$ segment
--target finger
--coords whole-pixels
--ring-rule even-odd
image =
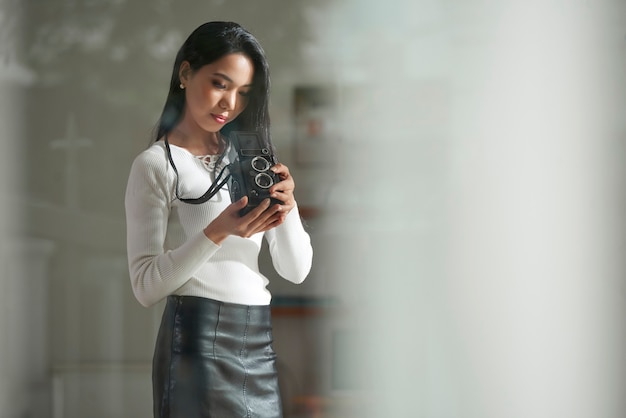
[[[289,170],[287,166],[282,163],[279,162],[277,163],[271,167],[271,170],[276,173],[281,172],[289,172]]]
[[[269,219],[262,225],[261,224],[256,232],[256,233],[260,232],[264,232],[269,230],[278,226],[284,222],[285,217],[283,213],[280,214],[277,214]]]
[[[293,191],[277,191],[272,193],[271,192],[270,196],[275,199],[282,203],[283,205],[292,206],[294,205],[295,200],[294,196]]]
[[[243,218],[250,223],[251,223],[257,218],[269,207],[270,203],[270,199],[264,199],[258,206],[248,212]],[[247,196],[246,198],[246,203],[247,201]],[[244,204],[244,206],[242,208],[246,206]]]
[[[277,183],[274,185],[269,189],[270,193],[281,191],[282,192],[287,192],[295,190],[295,184],[292,179],[288,179]]]
[[[271,218],[278,216],[280,216],[280,212],[282,211],[282,206],[279,204],[273,204],[260,215],[258,219],[259,223],[264,223],[268,222]]]
[[[249,212],[246,216],[248,216],[248,229],[255,230],[259,228],[273,215],[280,210],[280,205],[274,205],[270,206],[270,199],[264,199],[262,203],[256,208]]]
[[[276,191],[270,194],[271,197],[280,201],[284,203],[285,202],[289,201],[293,197],[293,193],[289,192],[280,191]]]
[[[281,208],[281,212],[283,217],[285,217],[294,209],[295,205],[282,205]]]
[[[242,198],[235,202],[234,202],[230,205],[230,209],[235,212],[240,210],[244,208],[247,204],[248,202],[248,198],[247,196],[243,196]]]
[[[280,205],[274,205],[269,208],[249,225],[249,229],[253,234],[256,233],[265,231],[275,226],[284,216],[281,209]]]
[[[284,180],[290,177],[290,173],[289,168],[285,165],[281,163],[277,163],[276,165],[272,166],[271,170],[276,174],[283,180]]]

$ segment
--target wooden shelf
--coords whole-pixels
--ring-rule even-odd
[[[334,304],[332,300],[326,298],[314,297],[292,296],[274,296],[271,303],[272,316],[313,316],[325,314]]]
[[[319,216],[321,212],[318,208],[311,206],[305,206],[301,207],[298,207],[298,210],[301,217],[306,220],[310,220]]]

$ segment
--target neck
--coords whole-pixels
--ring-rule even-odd
[[[168,136],[168,141],[172,144],[186,149],[196,155],[213,155],[220,154],[224,148],[224,142],[219,132],[207,132],[200,135],[194,135],[187,133],[184,129],[176,128]]]

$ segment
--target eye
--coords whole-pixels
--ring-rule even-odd
[[[227,87],[224,84],[218,81],[213,81],[213,86],[219,89],[224,89]]]
[[[246,97],[246,98],[250,96],[250,91],[240,91],[239,93],[242,97]]]

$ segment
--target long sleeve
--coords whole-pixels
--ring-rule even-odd
[[[270,304],[271,294],[267,288],[268,280],[259,270],[258,260],[263,238],[267,239],[274,267],[282,277],[295,283],[301,283],[311,270],[312,250],[309,236],[304,229],[296,206],[288,215],[284,223],[269,231],[246,238],[231,235],[218,245],[205,236],[203,230],[230,205],[229,191],[225,186],[209,201],[197,205],[181,202],[175,195],[176,181],[180,197],[200,197],[214,181],[213,170],[204,157],[198,158],[185,149],[170,144],[173,159],[177,168],[178,176],[173,172],[163,143],[158,142],[137,156],[131,168],[125,198],[127,229],[127,250],[131,285],[136,298],[143,306],[151,306],[170,294],[204,297],[226,302],[250,305]]]
[[[185,284],[196,271],[221,248],[207,238],[201,231],[196,231],[178,248],[166,249],[165,244],[171,208],[174,175],[163,155],[148,149],[136,158],[131,168],[125,198],[127,233],[127,249],[132,288],[137,299],[143,306],[149,306],[157,302]]]
[[[287,216],[283,224],[273,229],[266,232],[265,236],[268,242],[273,265],[276,270],[283,278],[294,283],[298,284],[304,281],[311,269],[313,252],[309,236],[302,225],[297,205]]]

